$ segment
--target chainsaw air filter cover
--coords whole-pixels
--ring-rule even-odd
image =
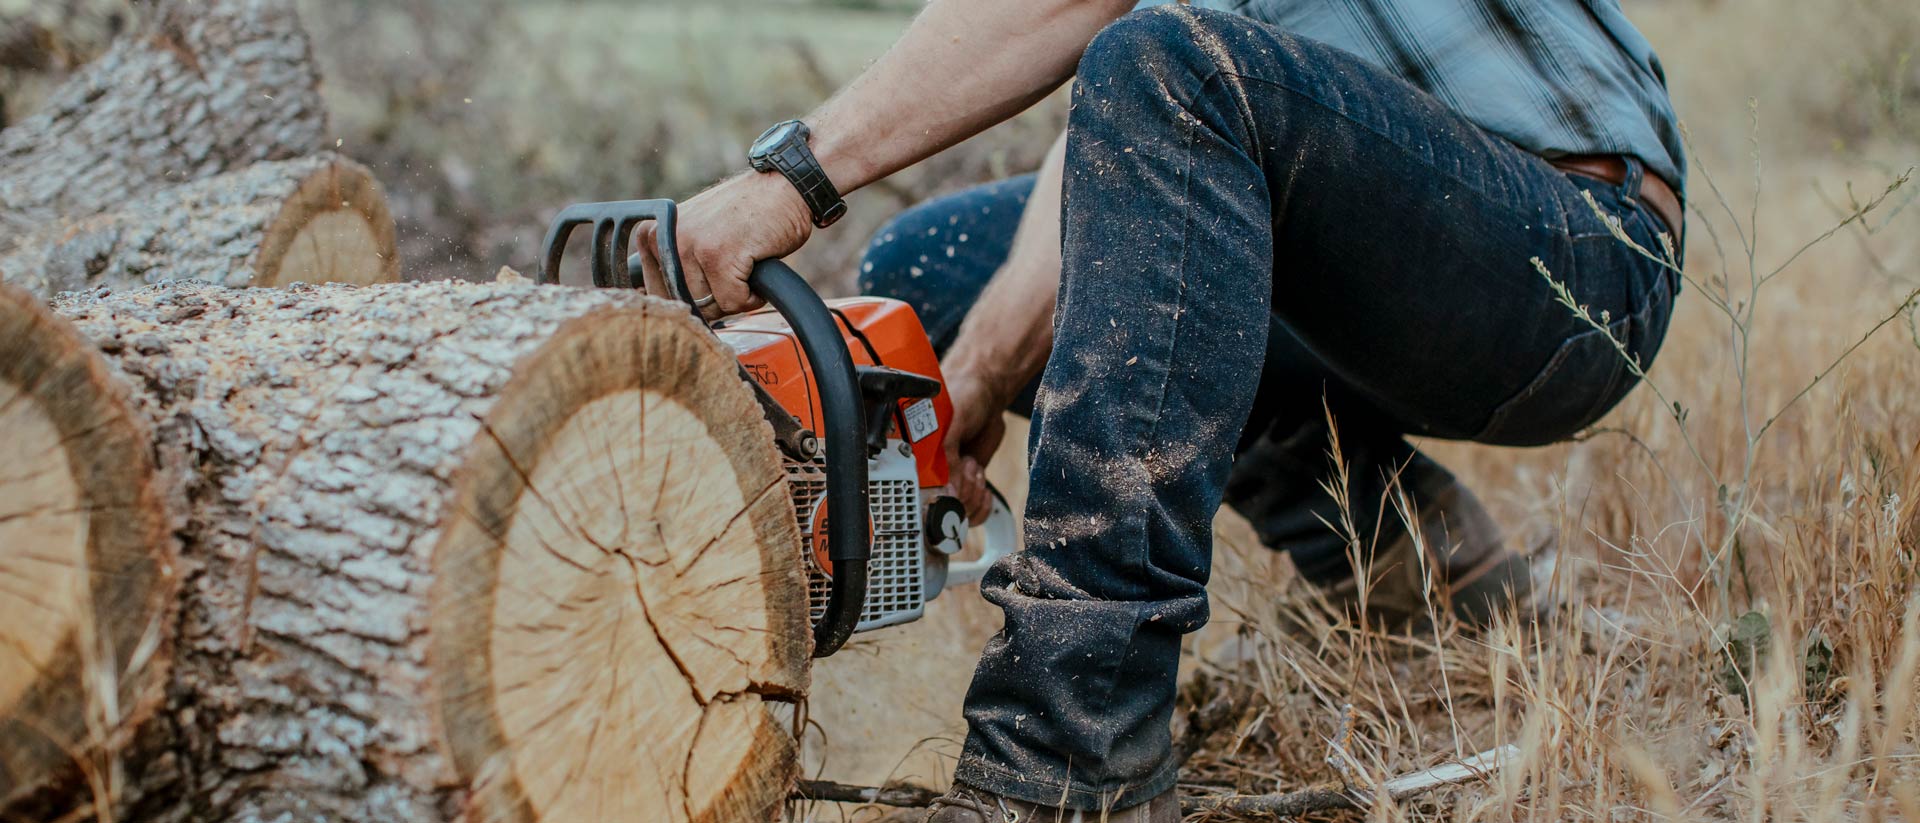
[[[896,440],[869,463],[869,504],[873,535],[868,571],[868,595],[855,631],[864,631],[909,622],[921,616],[924,605],[924,580],[922,498],[912,453]],[[788,460],[786,466],[795,515],[802,532],[809,582],[810,618],[816,622],[824,616],[830,585],[830,569],[821,550],[826,536],[825,470],[818,461],[803,462]]]

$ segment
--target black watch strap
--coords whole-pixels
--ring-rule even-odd
[[[789,133],[790,137],[763,154],[753,154],[749,159],[755,171],[763,172],[778,171],[797,189],[811,212],[814,225],[823,229],[838,221],[847,211],[846,203],[807,144],[808,131],[796,121],[788,121],[800,126]],[[777,129],[788,124],[784,123],[773,127]]]

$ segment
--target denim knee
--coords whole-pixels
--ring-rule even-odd
[[[1084,51],[1078,67],[1077,82],[1084,86],[1104,86],[1113,81],[1141,82],[1170,86],[1169,77],[1160,72],[1206,74],[1219,67],[1206,51],[1196,43],[1197,28],[1215,26],[1214,13],[1174,4],[1167,4],[1134,11],[1109,24],[1097,34]]]

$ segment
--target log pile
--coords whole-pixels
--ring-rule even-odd
[[[229,284],[275,285],[296,281],[389,281],[397,279],[393,222],[378,184],[358,165],[322,152],[326,127],[310,45],[289,0],[156,0],[141,23],[55,92],[38,113],[0,132],[0,279],[46,297],[63,290],[98,287],[120,288],[167,279],[197,277]]]
[[[380,189],[364,168],[320,149],[324,125],[307,43],[287,0],[152,0],[141,23],[30,119],[0,132],[0,820],[233,821],[770,821],[798,777],[797,708],[810,686],[807,596],[792,505],[771,432],[729,351],[679,306],[630,293],[535,286],[513,277],[495,284],[396,283],[393,224]]]
[[[54,303],[59,319],[19,292],[0,304],[0,338],[64,369],[0,373],[9,445],[22,455],[8,473],[37,491],[0,502],[0,581],[35,580],[32,590],[0,589],[0,752],[23,753],[0,764],[0,800],[47,818],[98,799],[124,820],[530,820],[747,821],[773,817],[796,775],[791,703],[807,691],[808,633],[796,527],[771,434],[725,348],[678,307],[636,295],[521,284],[426,284],[260,290],[177,282],[115,295],[71,294]],[[27,694],[61,693],[88,722],[56,727]],[[79,513],[138,512],[104,532]],[[44,625],[74,626],[85,643],[47,641]],[[39,685],[47,675],[71,672],[57,689]]]

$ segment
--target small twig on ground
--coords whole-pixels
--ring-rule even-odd
[[[1357,797],[1338,784],[1328,783],[1287,793],[1268,795],[1231,795],[1192,797],[1183,798],[1182,815],[1202,813],[1212,816],[1217,815],[1229,818],[1274,819],[1293,818],[1319,812],[1364,808]]]
[[[1186,727],[1174,746],[1174,761],[1183,765],[1195,754],[1211,735],[1228,725],[1233,719],[1233,704],[1230,698],[1231,691],[1222,689],[1203,705],[1190,708],[1186,718]]]
[[[1375,793],[1337,784],[1325,784],[1285,793],[1265,795],[1234,795],[1190,796],[1183,799],[1181,813],[1189,815],[1203,813],[1241,819],[1280,819],[1324,811],[1366,808],[1373,803]],[[1488,777],[1518,757],[1518,747],[1507,744],[1455,763],[1445,764],[1388,780],[1378,786],[1378,793],[1399,802],[1445,786],[1461,784]],[[792,794],[795,799],[905,807],[926,807],[940,794],[932,790],[907,783],[877,788],[803,779]]]
[[[792,794],[793,799],[866,804],[899,807],[926,807],[941,794],[928,788],[907,784],[902,784],[880,787],[868,787],[821,780],[800,780]]]

